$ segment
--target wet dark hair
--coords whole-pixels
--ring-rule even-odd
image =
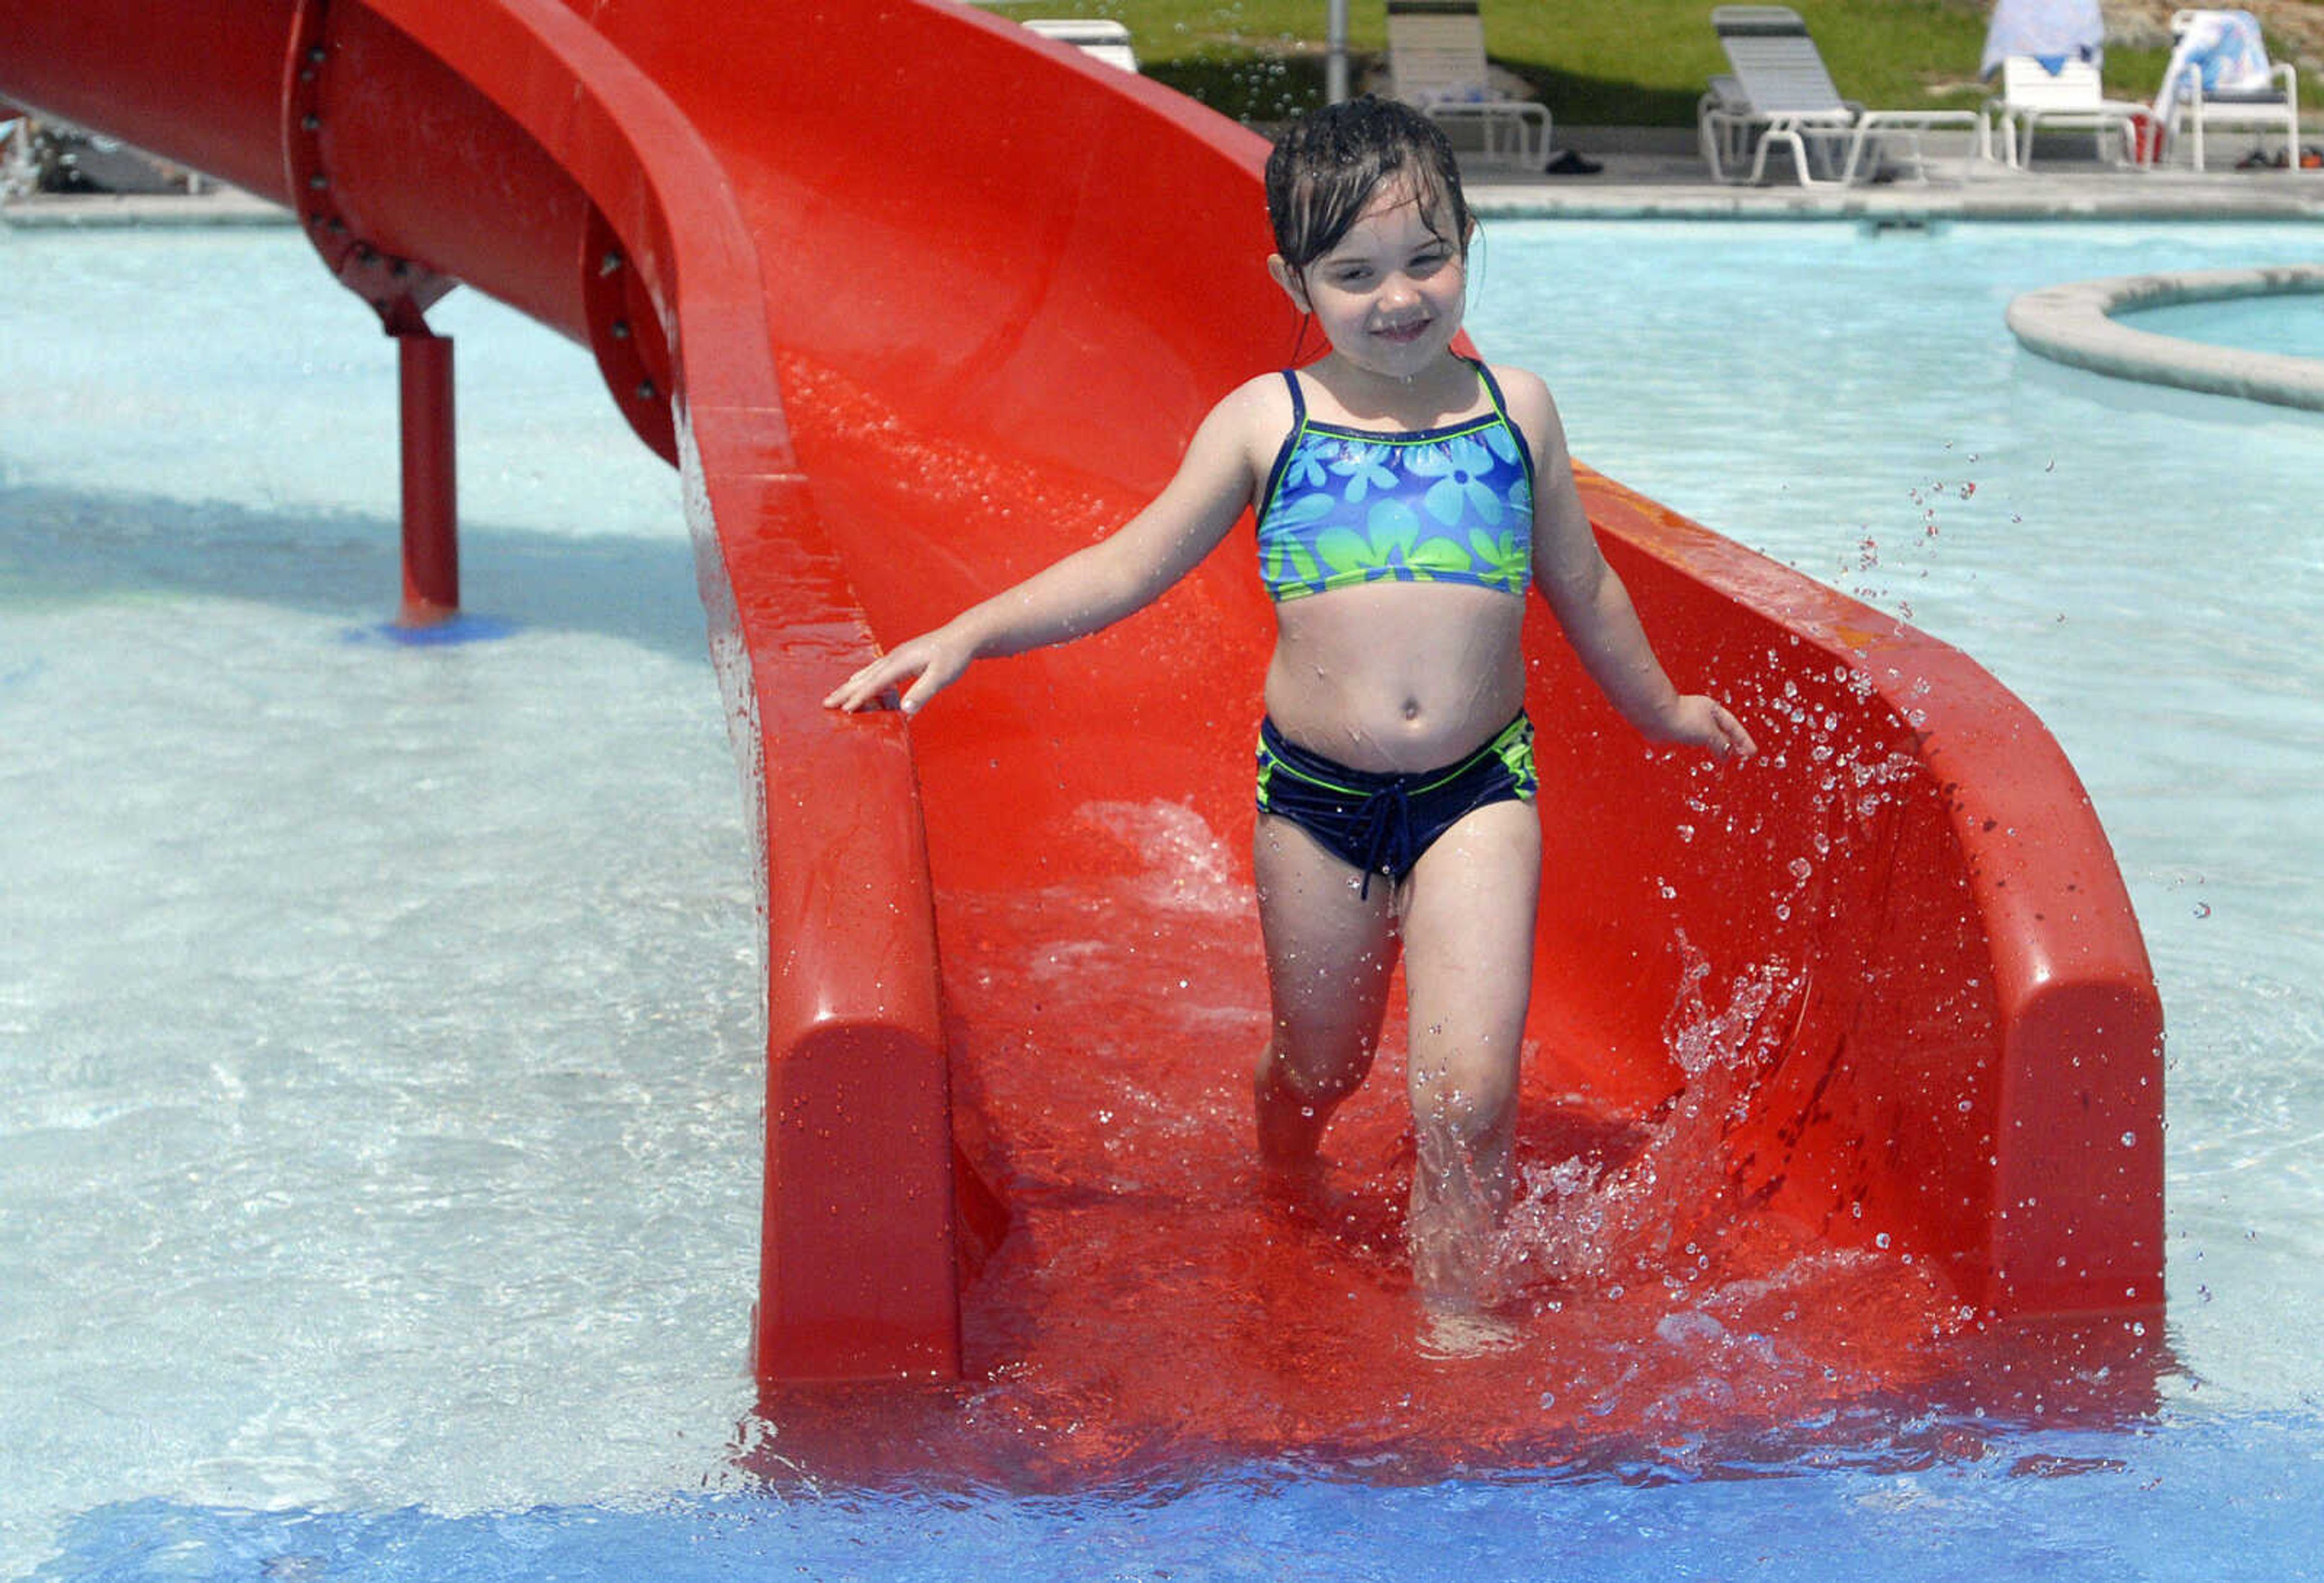
[[[1295,272],[1303,271],[1342,241],[1383,184],[1399,179],[1409,182],[1429,229],[1463,256],[1472,225],[1452,147],[1442,128],[1420,112],[1400,102],[1366,96],[1314,111],[1293,124],[1273,150],[1266,166],[1266,193],[1277,252]],[[1449,220],[1452,235],[1436,229]]]

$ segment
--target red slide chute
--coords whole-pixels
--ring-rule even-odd
[[[765,1239],[753,1356],[763,1380],[989,1376],[1028,1358],[1106,1378],[1122,1416],[1215,1408],[1290,1441],[1375,1410],[1362,1346],[1391,1347],[1399,1142],[1393,1096],[1346,1123],[1343,1221],[1286,1228],[1250,1201],[1246,1075],[1263,1030],[1264,987],[1248,904],[1249,763],[1269,628],[1247,527],[1155,611],[1082,645],[983,667],[921,721],[827,715],[816,701],[869,652],[1108,529],[1157,486],[1218,393],[1292,354],[1296,327],[1265,273],[1260,140],[1170,92],[948,0],[16,0],[0,24],[0,92],[288,204],[338,276],[394,316],[420,281],[466,281],[592,347],[637,433],[683,469],[706,604],[764,861],[769,1045]],[[2077,778],[2031,712],[1960,653],[1739,548],[1603,479],[1584,475],[1590,513],[1674,676],[1727,695],[1766,750],[1739,773],[1646,750],[1594,695],[1541,612],[1532,633],[1548,870],[1525,1102],[1539,1339],[1715,1267],[1733,1291],[1826,1256],[1913,1286],[1917,1311],[1995,1320],[2159,1315],[2163,1293],[2161,1013],[2126,892]]]

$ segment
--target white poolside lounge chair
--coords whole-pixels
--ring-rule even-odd
[[[2171,19],[2175,47],[2153,112],[2168,131],[2172,146],[2185,133],[2193,169],[2205,169],[2207,128],[2217,126],[2282,132],[2286,143],[2285,170],[2295,173],[2301,169],[2296,74],[2291,63],[2269,61],[2256,20],[2246,10],[2183,10]]]
[[[1139,69],[1131,32],[1126,25],[1117,21],[1092,19],[1030,19],[1021,25],[1045,37],[1074,46],[1093,59],[1135,74]]]
[[[1441,124],[1478,127],[1483,161],[1539,168],[1546,159],[1551,126],[1550,112],[1541,103],[1506,95],[1491,86],[1485,51],[1481,16],[1477,0],[1386,0],[1388,54],[1394,97],[1418,108]]]
[[[1963,169],[1979,140],[1980,115],[1968,110],[1874,111],[1841,98],[1802,18],[1789,7],[1775,5],[1720,5],[1711,17],[1732,69],[1732,76],[1714,78],[1698,106],[1698,125],[1704,159],[1716,180],[1756,185],[1766,179],[1770,151],[1784,149],[1803,186],[1843,185],[1895,170],[1925,181],[1929,169],[1922,134],[1937,128],[1961,128],[1967,143]]]
[[[2099,153],[2119,167],[2139,162],[2138,124],[2149,114],[2145,105],[2105,98],[2098,66],[2086,60],[2064,59],[2052,62],[2028,56],[2008,56],[2000,62],[2001,92],[1986,106],[1987,150],[1995,134],[2001,138],[2001,160],[2012,169],[2030,168],[2034,136],[2040,129],[2093,132],[2098,135]]]

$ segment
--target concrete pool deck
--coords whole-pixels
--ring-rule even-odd
[[[62,194],[41,192],[14,197],[0,203],[0,230],[111,229],[127,227],[293,225],[295,216],[281,206],[235,188],[215,186],[201,193],[116,194]]]
[[[1557,150],[1575,150],[1604,167],[1595,175],[1560,176],[1464,161],[1464,180],[1471,207],[1484,217],[1711,218],[2240,220],[2324,219],[2324,170],[2242,170],[2225,158],[2202,174],[2181,168],[2118,170],[2090,161],[2058,160],[2024,171],[1975,160],[1968,163],[1941,149],[1935,152],[1939,179],[1807,189],[1787,179],[1752,188],[1712,182],[1688,129],[1558,127],[1553,141]],[[0,204],[0,226],[102,228],[119,225],[290,223],[288,213],[272,203],[230,188],[197,195],[29,195]]]
[[[1809,189],[1786,178],[1753,188],[1712,182],[1689,133],[1655,130],[1559,128],[1553,144],[1581,152],[1604,168],[1595,175],[1554,176],[1480,164],[1464,166],[1464,185],[1472,207],[1483,217],[1986,219],[2223,220],[2324,219],[2324,170],[2243,170],[2220,161],[2200,173],[2181,168],[2119,170],[2091,161],[2055,161],[2027,170],[1972,160],[1938,152],[1936,179]]]

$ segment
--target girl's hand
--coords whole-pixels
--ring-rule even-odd
[[[868,708],[899,708],[907,716],[918,711],[933,695],[960,677],[974,657],[973,649],[950,637],[948,628],[911,639],[854,673],[822,701],[825,707],[853,712]],[[890,695],[895,684],[917,676],[898,700]]]
[[[1662,741],[1707,749],[1718,759],[1749,758],[1757,752],[1756,743],[1738,719],[1718,701],[1703,695],[1683,695],[1674,700],[1660,723]]]

